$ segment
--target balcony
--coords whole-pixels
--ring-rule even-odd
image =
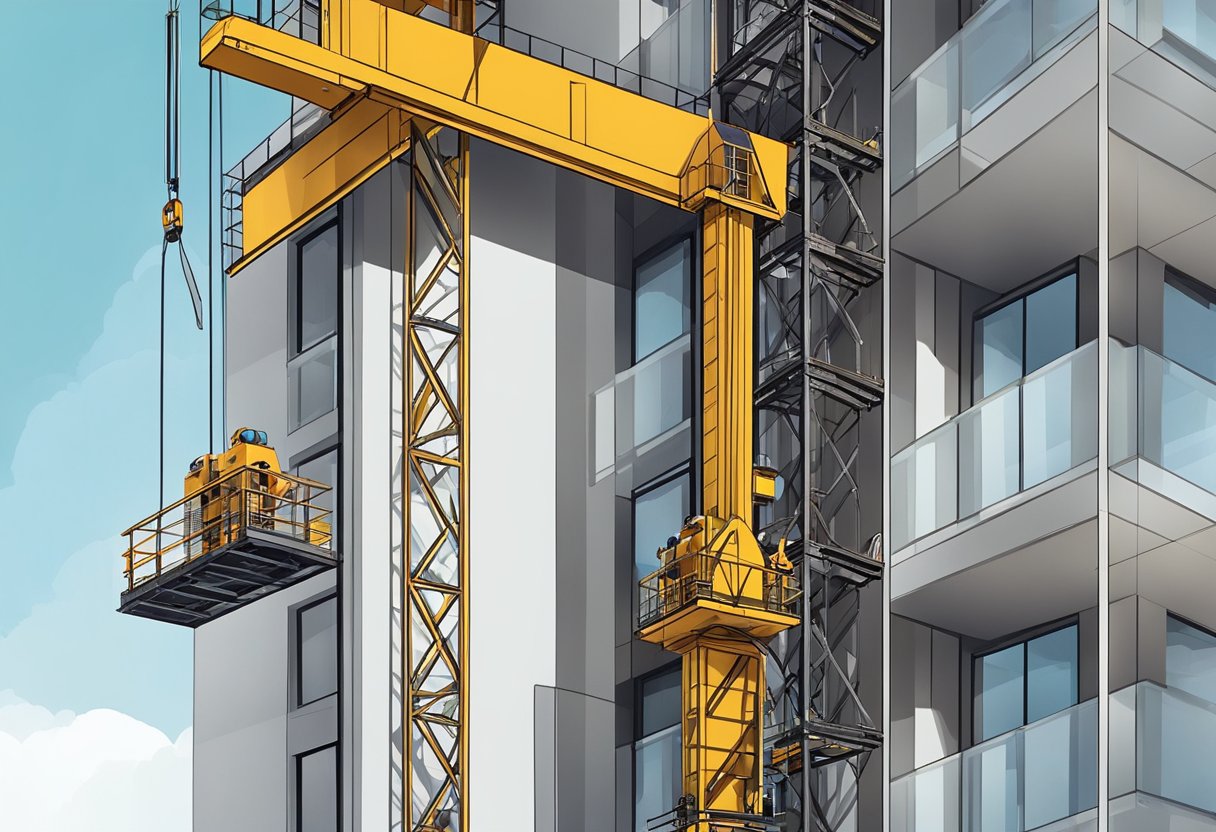
[[[1216,9],[1202,0],[1111,0],[1110,23],[1146,46],[1199,77],[1216,78]]]
[[[316,482],[250,465],[236,468],[123,532],[128,541],[123,570],[126,588],[121,595],[119,612],[194,627],[337,565],[332,539],[331,510],[324,506],[332,489]]]
[[[892,102],[892,188],[898,190],[1060,58],[1076,42],[1095,27],[1096,4],[1095,0],[992,0],[894,90]]]
[[[934,532],[971,517],[1026,490],[1063,474],[1097,457],[1097,341],[1085,345],[995,393],[897,453],[892,460],[892,547],[895,552]]]
[[[1092,699],[912,772],[891,783],[891,832],[1023,832],[1050,826],[1052,830],[1074,828],[1089,818],[1079,817],[1097,806],[1097,700]],[[1073,817],[1077,824],[1059,823]]]
[[[1216,383],[1201,375],[1142,346],[1126,347],[1112,342],[1110,361],[1111,395],[1110,458],[1116,471],[1169,497],[1183,500],[1185,505],[1212,506],[1216,501]],[[1196,486],[1205,493],[1198,493],[1189,486]]]
[[[1216,745],[1216,704],[1186,692],[1149,682],[1142,682],[1111,694],[1110,731],[1110,791],[1114,813],[1114,798],[1134,792],[1145,793],[1216,815],[1216,768],[1211,765],[1211,751]],[[1216,819],[1209,818],[1204,826],[1216,827]]]

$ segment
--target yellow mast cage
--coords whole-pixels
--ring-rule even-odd
[[[458,130],[460,164],[449,166],[463,228],[453,230],[453,256],[461,258],[459,390],[447,392],[428,373],[405,403],[407,418],[434,399],[451,404],[448,415],[461,440],[468,436],[468,359],[464,336],[467,319],[467,136],[476,136],[629,191],[703,215],[703,290],[702,513],[677,531],[675,544],[661,552],[661,569],[641,581],[639,636],[682,655],[683,797],[657,824],[701,831],[756,828],[762,821],[764,641],[798,623],[799,588],[781,549],[766,553],[751,529],[754,501],[772,497],[773,472],[753,465],[754,218],[780,219],[786,212],[789,146],[648,98],[473,36],[473,0],[322,0],[316,44],[235,15],[223,17],[201,38],[201,65],[301,98],[331,111],[331,123],[242,194],[242,248],[232,274],[323,212],[438,126]],[[404,825],[408,830],[471,829],[467,774],[468,629],[467,550],[468,459],[460,440],[459,455],[428,460],[457,469],[459,517],[448,517],[458,542],[460,583],[443,588],[460,621],[450,647],[437,637],[426,671],[442,660],[452,680],[441,690],[428,690],[421,675],[408,671],[404,723],[432,740],[437,719],[459,739],[449,747],[430,742],[446,774],[421,801],[407,775]],[[449,12],[449,28],[418,16],[427,6]],[[454,696],[456,706],[428,716],[427,702]],[[428,462],[424,449],[412,447],[413,429],[406,441],[412,461]],[[411,573],[406,579],[406,599],[419,590],[424,581]],[[417,336],[407,321],[407,340]]]

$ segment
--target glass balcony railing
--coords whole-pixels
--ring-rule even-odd
[[[895,551],[913,541],[1097,457],[1097,341],[1085,345],[985,399],[896,454],[892,463],[892,544]]]
[[[905,775],[891,783],[891,832],[1026,832],[1091,809],[1097,804],[1097,699],[1090,700]]]
[[[1206,0],[1111,0],[1110,17],[1112,24],[1148,47],[1192,69],[1199,68],[1211,75],[1216,73],[1216,6]]]
[[[1110,730],[1111,766],[1111,798],[1134,791],[1140,791],[1216,814],[1216,769],[1211,762],[1211,749],[1216,748],[1216,704],[1178,689],[1161,686],[1151,682],[1142,682],[1111,694]]]
[[[1137,456],[1210,492],[1216,493],[1216,383],[1144,347],[1125,347],[1111,342],[1111,462],[1116,463]]]
[[[1066,47],[1095,27],[1097,0],[991,0],[952,37],[895,89],[892,100],[892,138],[891,145],[892,187],[898,189],[1050,65],[1066,51]]]

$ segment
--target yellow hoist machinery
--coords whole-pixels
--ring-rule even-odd
[[[473,0],[320,0],[306,26],[280,26],[274,16],[241,15],[219,0],[203,12],[216,21],[200,41],[201,65],[293,96],[329,113],[325,125],[234,186],[228,257],[231,275],[304,227],[394,159],[412,150],[413,180],[444,229],[436,273],[407,275],[405,338],[416,368],[406,385],[404,456],[411,470],[452,469],[454,492],[407,517],[403,615],[425,621],[429,635],[409,628],[403,653],[401,822],[407,832],[493,828],[493,806],[472,825],[468,787],[468,622],[471,614],[466,533],[468,466],[465,443],[470,418],[467,349],[469,139],[486,140],[702,217],[704,401],[700,418],[704,464],[702,507],[664,552],[660,570],[642,580],[639,635],[683,655],[683,798],[654,824],[705,832],[766,827],[762,795],[765,640],[798,624],[799,585],[780,544],[767,550],[751,529],[754,500],[774,497],[774,472],[753,467],[753,390],[754,224],[757,217],[776,222],[786,214],[790,146],[715,120],[701,100],[586,62],[584,72],[533,49],[534,38],[509,38],[501,17],[486,19]],[[436,286],[455,285],[443,331],[460,346],[451,372],[436,372],[428,350],[436,324],[415,310]],[[441,587],[419,568],[450,547],[459,561]],[[440,456],[426,414],[442,407],[443,436],[462,438]],[[417,543],[433,516],[444,544]],[[418,600],[424,593],[443,597],[438,613]],[[440,148],[444,137],[456,139],[450,152]]]
[[[120,605],[121,612],[194,626],[334,565],[329,486],[283,472],[265,432],[242,427],[233,433],[227,452],[202,455],[192,462],[184,479],[184,497],[126,531],[129,545],[124,557],[127,586]]]

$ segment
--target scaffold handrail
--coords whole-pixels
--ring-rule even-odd
[[[673,559],[639,581],[639,625],[644,627],[699,601],[711,601],[738,607],[791,615],[796,614],[801,594],[801,583],[797,574],[749,562],[723,554],[729,538],[739,532],[734,523],[728,523],[704,548]]]
[[[251,530],[276,534],[326,550],[332,549],[332,510],[321,505],[320,499],[333,490],[330,486],[305,478],[253,466],[243,466],[227,473],[194,492],[140,521],[123,532],[129,543],[123,557],[127,589],[241,539]]]

